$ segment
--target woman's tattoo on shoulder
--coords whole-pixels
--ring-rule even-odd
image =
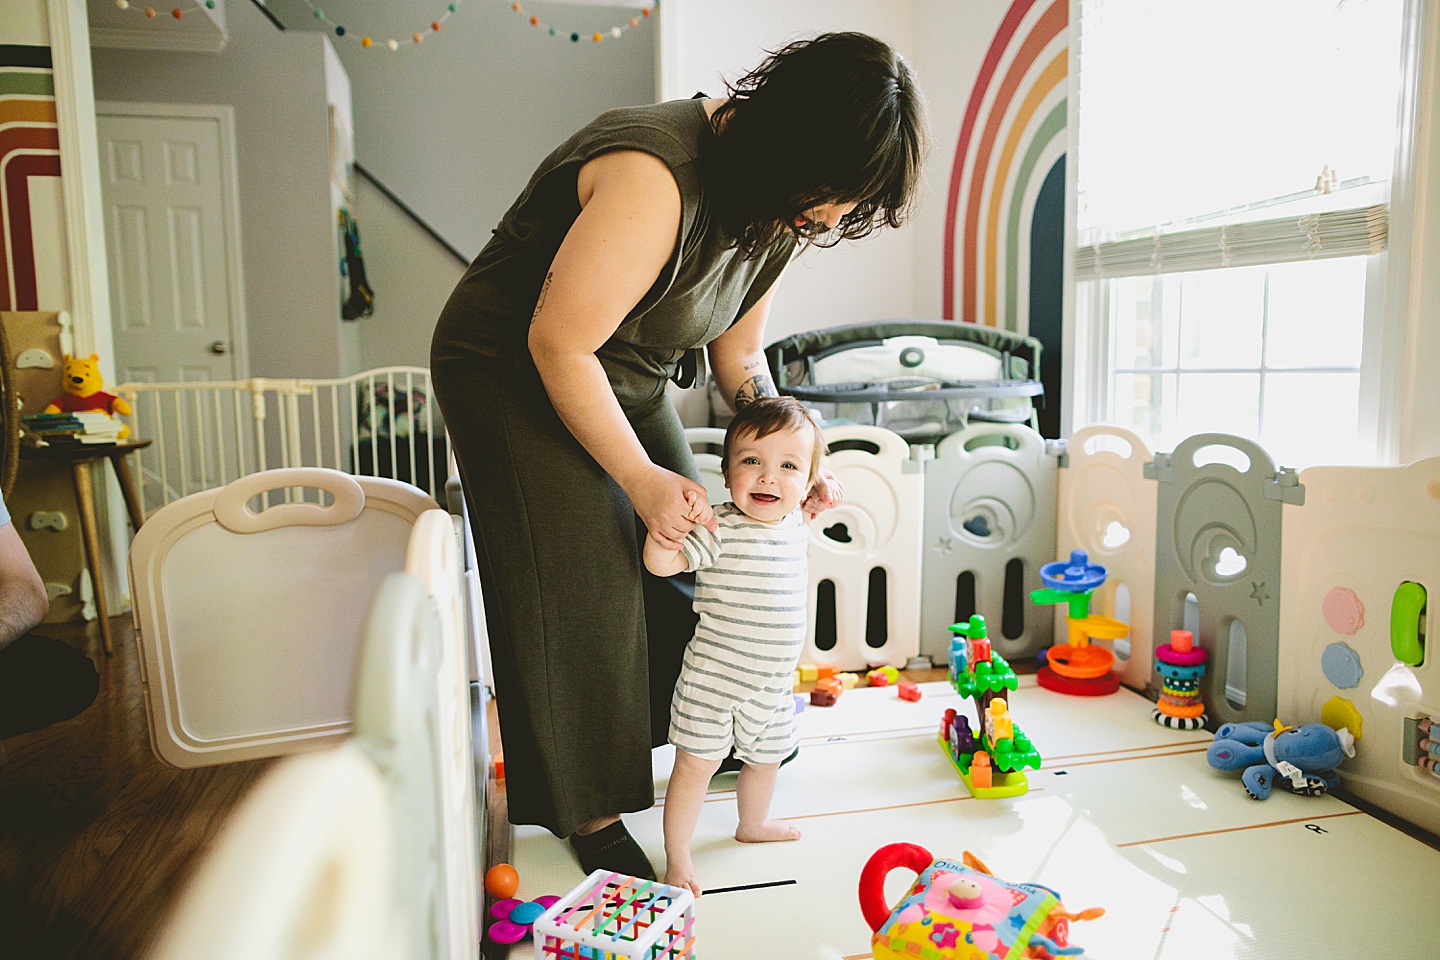
[[[737,392],[735,398],[737,408],[745,406],[753,402],[760,397],[775,396],[779,395],[772,379],[767,372],[753,377],[743,383]]]
[[[553,271],[548,271],[538,295],[536,305],[532,315],[532,322],[544,305],[548,291],[553,279]]]

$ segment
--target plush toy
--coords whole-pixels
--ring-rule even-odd
[[[1211,767],[1221,770],[1243,769],[1242,782],[1248,794],[1254,799],[1267,799],[1276,783],[1293,793],[1308,796],[1319,796],[1338,785],[1339,779],[1336,769],[1345,757],[1354,755],[1354,735],[1346,728],[1333,729],[1321,723],[1306,724],[1298,727],[1285,727],[1277,719],[1273,726],[1260,722],[1229,723],[1220,726],[1206,754]]]
[[[91,354],[87,360],[66,354],[63,358],[63,387],[66,392],[50,402],[43,412],[49,414],[65,412],[100,411],[112,416],[131,414],[131,407],[124,399],[102,390],[103,379],[98,367],[99,354]],[[121,440],[129,435],[129,426],[122,423],[117,434]]]

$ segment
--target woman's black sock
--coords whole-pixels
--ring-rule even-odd
[[[657,879],[654,869],[644,852],[622,822],[618,821],[588,835],[572,834],[568,840],[577,855],[582,869],[588,874],[600,869],[648,880]]]

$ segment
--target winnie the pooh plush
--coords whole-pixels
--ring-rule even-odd
[[[51,401],[43,412],[49,414],[65,412],[100,411],[112,416],[131,414],[131,406],[122,398],[102,390],[103,379],[98,367],[99,354],[91,354],[87,360],[65,354],[63,358],[63,386],[65,393]],[[124,439],[129,435],[129,426],[121,423],[117,437]]]

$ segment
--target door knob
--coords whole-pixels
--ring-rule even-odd
[[[216,340],[209,345],[209,350],[212,354],[223,355],[228,352],[228,346],[226,342],[222,340]]]

